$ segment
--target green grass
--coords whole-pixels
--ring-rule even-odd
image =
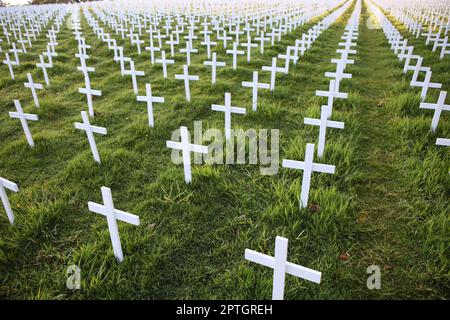
[[[181,73],[185,56],[176,53],[176,64],[168,67],[169,78],[164,81],[161,65],[150,65],[148,51],[137,56],[136,49],[115,36],[145,75],[137,80],[142,94],[145,82],[151,82],[154,95],[165,97],[165,103],[154,106],[155,128],[149,128],[145,104],[136,103],[130,77],[121,77],[119,65],[112,61],[113,54],[94,34],[83,17],[82,25],[87,44],[92,45],[88,65],[97,68],[91,79],[92,87],[103,91],[103,96],[94,100],[96,115],[91,124],[107,127],[108,135],[95,137],[103,164],[94,163],[85,134],[73,128],[73,123],[81,120],[80,111],[87,109],[85,97],[76,91],[85,83],[82,74],[77,71],[76,42],[65,23],[58,37],[57,58],[49,73],[51,85],[38,93],[42,108],[35,110],[30,92],[23,87],[27,72],[31,72],[36,82],[43,82],[43,75],[34,66],[46,44],[44,34],[37,40],[16,71],[17,80],[11,81],[6,66],[1,66],[0,85],[0,175],[19,184],[20,193],[8,193],[16,218],[15,226],[10,225],[4,213],[0,215],[0,292],[1,298],[52,299],[121,298],[142,299],[270,299],[272,287],[272,271],[244,260],[245,247],[273,255],[275,235],[289,238],[289,261],[322,271],[322,284],[316,285],[290,276],[286,277],[285,299],[428,298],[448,298],[449,286],[449,157],[448,150],[434,146],[435,137],[450,137],[447,114],[442,115],[437,134],[429,133],[432,111],[419,109],[418,91],[410,87],[401,65],[390,50],[381,31],[366,28],[367,12],[364,4],[355,65],[347,67],[354,77],[341,83],[342,91],[349,92],[349,99],[335,102],[333,119],[345,122],[345,130],[328,130],[325,156],[321,162],[336,165],[336,174],[313,174],[310,202],[319,205],[319,210],[300,210],[298,204],[302,173],[282,168],[273,176],[260,175],[260,165],[197,165],[193,167],[193,184],[184,184],[183,168],[170,162],[170,150],[164,146],[174,130],[184,124],[192,133],[194,121],[203,120],[203,128],[223,128],[223,114],[211,111],[211,103],[223,104],[224,92],[232,92],[232,105],[247,107],[247,116],[233,116],[233,128],[263,128],[280,130],[280,158],[303,160],[305,143],[317,143],[318,129],[303,125],[303,117],[317,117],[324,98],[315,97],[315,90],[329,88],[324,72],[333,70],[332,58],[353,7],[323,34],[288,75],[277,75],[276,92],[261,91],[257,113],[251,112],[250,90],[241,86],[241,81],[250,81],[254,70],[259,70],[317,21],[298,28],[260,56],[258,49],[253,50],[251,64],[244,55],[238,59],[238,70],[233,72],[231,56],[225,54],[220,42],[217,48],[218,60],[227,62],[227,67],[218,69],[216,86],[211,86],[210,71],[202,65],[207,56],[203,46],[192,58],[190,73],[200,75],[200,81],[191,83],[192,102],[185,102],[183,82],[174,79],[174,73]],[[101,202],[100,189],[102,185],[111,187],[116,208],[138,215],[142,223],[138,227],[118,223],[125,260],[121,265],[115,261],[105,218],[87,210],[87,201]],[[18,121],[9,119],[7,112],[13,110],[13,99],[20,99],[25,112],[37,113],[40,120],[29,124],[37,147],[29,149]],[[444,90],[449,86],[448,57],[441,61],[418,42],[415,50],[424,56],[424,64],[433,68],[433,81],[442,81]],[[80,266],[82,273],[81,290],[71,291],[66,288],[66,268],[73,264]],[[368,290],[366,268],[372,264],[380,265],[382,272],[382,290]],[[260,81],[269,82],[269,73],[260,71]],[[439,93],[430,91],[431,102]],[[340,259],[345,252],[349,259]]]

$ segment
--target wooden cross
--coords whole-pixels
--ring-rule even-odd
[[[112,196],[110,188],[102,187],[101,190],[104,205],[102,205],[92,202],[88,202],[88,209],[92,212],[98,213],[106,216],[111,240],[115,257],[121,263],[124,259],[121,244],[117,223],[117,220],[129,223],[135,225],[139,225],[140,221],[138,216],[122,211],[118,210],[114,208]]]
[[[23,112],[20,101],[18,100],[14,100],[14,103],[16,108],[16,112],[9,112],[10,119],[11,118],[15,118],[20,119],[21,124],[25,134],[27,141],[30,146],[30,147],[34,147],[34,142],[32,138],[32,136],[27,123],[27,120],[34,121],[38,121],[38,116],[34,114],[28,114]]]
[[[200,145],[192,144],[189,143],[189,136],[187,127],[182,126],[180,128],[181,142],[170,141],[166,141],[166,146],[171,149],[182,150],[182,156],[184,169],[185,181],[188,185],[192,180],[191,167],[191,152],[201,153],[205,154],[208,153],[208,147]]]
[[[282,167],[303,170],[303,173],[301,189],[300,206],[306,209],[308,202],[309,194],[311,178],[312,172],[318,172],[325,173],[334,174],[335,170],[335,166],[322,164],[313,163],[314,153],[314,144],[309,144],[309,142],[306,146],[305,155],[305,160],[301,161],[289,160],[283,159],[282,163]]]
[[[277,236],[275,243],[275,253],[273,257],[248,249],[245,250],[245,259],[270,268],[274,270],[273,279],[272,300],[283,300],[284,296],[285,278],[286,273],[319,284],[321,281],[321,272],[288,262],[287,261],[288,239]]]
[[[147,103],[148,115],[149,125],[150,127],[154,127],[153,107],[153,103],[164,103],[164,97],[160,97],[152,96],[151,84],[146,84],[146,96],[137,96],[137,101],[141,102],[145,102]]]
[[[244,87],[248,87],[252,88],[252,110],[255,111],[257,110],[257,106],[258,88],[265,89],[270,89],[270,85],[268,84],[262,83],[258,83],[258,73],[257,71],[253,71],[253,81],[251,82],[245,82],[247,81],[242,82],[242,86]]]

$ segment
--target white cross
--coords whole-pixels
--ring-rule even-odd
[[[49,64],[45,63],[43,55],[39,55],[40,63],[37,63],[36,66],[41,68],[44,76],[44,78],[46,85],[49,85],[49,79],[47,71],[47,67],[48,69],[50,66]]]
[[[303,170],[303,175],[302,179],[300,203],[301,207],[306,208],[308,203],[310,185],[312,172],[320,172],[325,173],[334,174],[335,170],[335,166],[322,164],[313,163],[314,153],[314,144],[309,144],[309,142],[306,146],[305,155],[305,159],[303,162],[299,161],[283,159],[282,163],[282,167],[287,168],[298,169]]]
[[[81,123],[75,122],[75,128],[77,129],[86,131],[87,136],[90,147],[95,161],[100,164],[101,163],[100,158],[94,137],[93,133],[98,133],[106,136],[107,132],[106,128],[102,127],[94,126],[90,125],[89,118],[86,112],[85,111],[81,111],[81,115],[82,117],[83,123]]]
[[[217,62],[216,57],[216,52],[212,53],[212,61],[204,61],[204,65],[207,65],[212,67],[212,84],[215,84],[216,80],[216,68],[219,67],[223,67],[227,64],[224,62]]]
[[[260,35],[259,37],[255,37],[255,40],[260,41],[260,53],[263,54],[264,52],[264,45],[265,41],[270,40],[270,38],[264,37],[264,31],[261,31]]]
[[[434,88],[439,89],[443,86],[442,85],[441,83],[432,83],[431,80],[432,72],[433,71],[429,70],[426,73],[425,77],[424,82],[415,80],[410,83],[411,86],[422,87],[421,94],[421,100],[424,101],[426,97],[429,88]]]
[[[162,50],[161,53],[161,59],[156,59],[155,63],[161,63],[163,68],[163,72],[164,78],[167,78],[167,64],[174,64],[174,60],[170,59],[166,59],[166,55],[164,50]]]
[[[347,93],[336,92],[335,89],[335,80],[330,80],[329,86],[329,90],[328,91],[324,91],[316,90],[316,96],[328,97],[327,98],[327,105],[329,109],[328,110],[330,113],[328,117],[331,116],[333,106],[334,98],[336,98],[347,99],[348,95]]]
[[[14,192],[18,192],[19,190],[17,184],[14,183],[6,179],[0,177],[0,197],[1,199],[6,212],[9,220],[11,224],[14,224],[14,215],[8,198],[5,189],[8,189]]]
[[[262,83],[258,83],[258,73],[257,71],[253,71],[253,80],[254,81],[250,82],[243,81],[242,84],[243,87],[248,87],[252,88],[252,110],[255,111],[257,110],[257,106],[258,88],[265,89],[270,89],[270,85],[268,84]]]
[[[279,53],[278,58],[283,59],[285,59],[285,62],[284,73],[288,75],[290,62],[291,60],[295,61],[299,58],[291,55],[291,50],[295,47],[289,46],[288,46],[286,50],[286,54],[280,54]]]
[[[124,260],[121,244],[117,223],[117,220],[129,223],[135,225],[139,225],[140,221],[138,216],[122,211],[118,210],[114,208],[113,201],[111,193],[111,189],[107,187],[102,187],[101,190],[104,206],[93,202],[88,202],[88,207],[90,211],[101,214],[107,217],[108,226],[111,240],[115,257],[120,262]]]
[[[130,70],[124,70],[123,73],[125,75],[131,75],[132,79],[133,89],[135,94],[137,95],[138,93],[138,89],[137,80],[136,76],[144,76],[146,72],[142,71],[137,71],[135,70],[134,61],[131,60],[130,63]]]
[[[23,50],[19,49],[16,48],[16,44],[14,43],[12,43],[12,47],[14,47],[8,51],[12,53],[13,53],[15,58],[15,61],[17,65],[20,65],[20,61],[18,55],[18,53],[23,53]]]
[[[217,45],[217,42],[212,42],[210,41],[210,37],[208,34],[206,40],[201,42],[201,46],[202,45],[206,46],[207,50],[207,58],[210,59],[211,55],[211,46],[213,46]]]
[[[15,78],[13,67],[13,66],[17,66],[17,65],[16,61],[10,60],[9,54],[5,52],[5,54],[6,60],[3,60],[3,63],[8,66],[11,78],[12,78],[13,81]]]
[[[173,35],[171,32],[170,37],[170,41],[165,41],[167,42],[165,43],[170,45],[171,55],[173,57],[175,53],[174,45],[180,44],[179,43],[178,41],[174,41],[173,39]]]
[[[83,72],[83,73],[85,76],[89,76],[89,72],[95,72],[95,68],[91,67],[87,67],[86,62],[84,57],[80,57],[80,62],[81,66],[77,66],[77,70]]]
[[[197,81],[199,80],[199,76],[193,76],[188,74],[188,67],[187,65],[183,65],[183,73],[182,75],[178,74],[175,75],[175,79],[182,80],[184,80],[185,89],[186,99],[188,101],[190,101],[191,96],[190,95],[190,88],[189,81]]]
[[[251,38],[249,35],[247,38],[247,42],[241,43],[241,47],[242,46],[247,48],[247,62],[250,62],[251,60],[251,49],[252,47],[256,47],[259,46],[255,43],[251,43]]]
[[[225,116],[225,135],[227,140],[229,140],[231,136],[231,115],[232,113],[241,114],[246,114],[246,109],[244,108],[231,106],[231,94],[229,93],[225,93],[225,104],[223,105],[218,105],[214,104],[212,105],[212,109],[213,111],[217,111],[224,112]]]
[[[344,72],[345,64],[346,63],[342,60],[338,60],[337,63],[336,68],[336,72],[325,72],[325,77],[330,77],[335,79],[335,91],[339,92],[340,85],[340,81],[343,79],[347,79],[352,78],[352,74]]]
[[[425,109],[430,109],[435,110],[431,126],[432,131],[435,132],[437,128],[440,118],[441,112],[444,111],[450,111],[450,105],[445,105],[445,100],[447,95],[447,91],[441,91],[439,97],[439,98],[436,104],[422,102],[420,105],[420,108]]]
[[[102,92],[101,91],[92,89],[91,86],[89,77],[86,73],[85,78],[85,84],[86,88],[79,88],[79,93],[86,94],[88,104],[88,108],[90,116],[94,118],[94,113],[92,96],[101,96]]]
[[[34,142],[32,138],[32,136],[27,123],[27,120],[33,121],[37,121],[38,120],[38,116],[34,114],[28,114],[23,112],[20,101],[18,100],[14,100],[14,102],[17,112],[9,112],[10,119],[11,118],[15,118],[20,119],[21,124],[25,134],[28,144],[32,147],[34,147]]]
[[[186,183],[191,183],[192,179],[191,170],[191,152],[201,153],[208,154],[208,147],[200,145],[192,144],[189,143],[189,136],[187,127],[182,126],[180,128],[181,142],[170,141],[166,141],[166,146],[172,149],[181,150],[182,154],[184,170],[185,180]]]
[[[145,48],[146,51],[150,51],[151,63],[154,64],[154,52],[159,51],[160,51],[160,48],[153,45],[153,38],[154,37],[150,36],[150,46],[146,47]]]
[[[278,58],[274,57],[272,59],[272,65],[270,66],[262,66],[262,70],[265,71],[270,71],[271,73],[270,90],[274,92],[275,86],[276,72],[283,72],[284,74],[285,69],[280,67],[277,67],[277,59]]]
[[[235,41],[233,44],[233,49],[231,50],[226,50],[227,55],[228,54],[232,54],[233,56],[233,69],[236,70],[237,66],[237,55],[243,55],[245,52],[242,50],[237,50],[237,44]]]
[[[274,269],[273,281],[272,298],[274,300],[283,300],[284,296],[285,278],[286,273],[319,284],[321,281],[321,272],[288,262],[287,261],[288,239],[278,236],[277,235],[275,243],[275,252],[274,257],[257,252],[249,249],[245,249],[245,259],[258,264]]]
[[[187,65],[189,66],[191,63],[191,53],[197,53],[198,51],[198,49],[194,49],[190,46],[189,42],[186,42],[186,48],[179,49],[180,53],[186,53],[186,57]]]
[[[125,62],[131,62],[131,58],[129,57],[124,57],[123,51],[123,47],[118,47],[117,49],[119,53],[117,58],[114,59],[115,62],[119,61],[120,63],[121,73],[122,77],[124,75],[125,67]]]
[[[319,126],[319,134],[318,153],[318,157],[320,160],[323,156],[325,145],[326,127],[333,128],[344,129],[344,122],[340,122],[328,120],[329,112],[328,106],[321,106],[321,114],[320,119],[304,118],[304,124],[311,125]]]
[[[137,101],[142,102],[147,102],[149,126],[152,127],[154,126],[153,107],[153,103],[164,103],[164,97],[160,97],[152,96],[151,84],[146,84],[146,96],[137,96]]]
[[[36,91],[36,89],[42,90],[43,89],[43,85],[41,84],[35,84],[30,73],[27,73],[28,82],[25,82],[24,85],[26,88],[30,88],[32,92],[32,94],[34,101],[36,107],[39,108],[40,106],[38,98]]]
[[[412,83],[416,81],[417,81],[418,77],[420,72],[426,72],[432,70],[428,67],[426,67],[422,66],[423,58],[424,57],[419,56],[417,60],[417,62],[415,66],[411,66],[406,69],[409,71],[413,71],[413,74],[411,82]]]
[[[414,55],[412,54],[414,49],[413,45],[408,48],[407,54],[405,54],[398,57],[402,60],[405,58],[405,62],[403,70],[403,74],[404,72],[406,74],[409,69],[410,71],[410,63],[412,59],[416,60],[419,59],[420,56],[418,55]]]
[[[217,39],[223,41],[223,48],[227,48],[227,40],[232,40],[232,37],[227,36],[227,34],[226,30],[223,30],[223,35],[222,37],[218,36]]]

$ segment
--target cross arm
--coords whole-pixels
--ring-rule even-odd
[[[140,221],[139,216],[128,213],[120,210],[114,209],[113,209],[115,216],[116,219],[125,222],[135,225],[139,225]],[[92,202],[88,202],[88,209],[93,212],[101,214],[105,216],[107,216],[109,212],[107,212],[105,206]]]
[[[0,185],[1,185],[6,188],[14,192],[18,192],[18,185],[15,183],[4,178],[1,178],[0,176]]]
[[[300,161],[292,160],[283,159],[282,163],[282,167],[294,169],[297,169],[304,170],[305,166],[304,162]]]
[[[315,283],[320,283],[321,279],[321,272],[320,272],[288,262],[286,262],[286,266],[285,271],[287,273]],[[245,259],[270,268],[274,269],[275,265],[275,259],[272,257],[249,249],[245,249]]]
[[[335,173],[335,167],[334,165],[330,165],[313,163],[312,166],[312,170],[318,172],[333,174]]]
[[[33,121],[37,121],[38,120],[38,116],[34,114],[31,114],[23,113],[24,118],[27,120]],[[17,112],[9,112],[10,117],[13,118],[20,118],[20,114]]]

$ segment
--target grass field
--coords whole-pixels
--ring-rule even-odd
[[[185,185],[182,167],[173,164],[165,144],[175,129],[186,125],[192,132],[194,121],[203,120],[203,128],[223,128],[223,113],[211,111],[211,104],[223,104],[224,92],[232,92],[232,105],[247,107],[247,116],[233,116],[233,128],[280,129],[280,159],[303,160],[306,143],[317,143],[318,128],[303,125],[303,117],[318,117],[325,98],[315,97],[315,90],[327,90],[329,80],[323,74],[336,66],[330,62],[355,4],[333,25],[320,36],[313,46],[286,75],[278,75],[275,92],[261,91],[258,112],[251,112],[250,89],[241,87],[241,81],[250,81],[254,70],[260,70],[317,21],[304,25],[285,37],[272,48],[268,45],[263,56],[254,48],[250,64],[241,55],[236,72],[231,67],[232,61],[219,42],[216,50],[219,60],[227,62],[227,67],[218,69],[216,86],[211,86],[211,70],[202,65],[206,57],[204,46],[197,45],[200,53],[192,56],[191,74],[200,75],[200,81],[191,83],[191,103],[185,102],[183,82],[174,79],[174,73],[180,74],[185,56],[177,53],[176,64],[168,67],[169,78],[164,81],[161,65],[150,65],[148,51],[139,56],[129,42],[115,37],[145,76],[138,79],[141,95],[147,83],[151,83],[154,95],[165,97],[165,103],[155,105],[155,127],[149,129],[145,104],[136,102],[130,77],[123,77],[106,44],[100,41],[82,17],[82,32],[91,48],[88,64],[97,70],[91,77],[92,88],[101,90],[104,95],[94,100],[96,116],[90,123],[107,128],[109,134],[95,137],[103,164],[94,163],[84,132],[74,129],[73,123],[81,121],[80,110],[87,110],[86,97],[77,92],[84,84],[83,74],[77,71],[76,42],[66,22],[58,35],[57,56],[49,73],[51,85],[39,93],[41,108],[36,110],[29,90],[23,87],[27,72],[31,72],[36,82],[44,83],[42,72],[34,66],[47,43],[43,32],[28,54],[22,56],[13,81],[5,65],[0,65],[0,176],[16,182],[21,190],[16,194],[8,193],[16,218],[15,226],[10,225],[2,208],[0,212],[0,298],[53,299],[120,298],[143,299],[270,299],[272,289],[272,270],[244,260],[245,247],[273,255],[275,236],[289,238],[288,260],[322,272],[322,283],[318,285],[290,276],[286,277],[285,299],[432,299],[449,298],[450,282],[449,150],[435,145],[436,137],[450,138],[449,115],[443,112],[436,135],[429,131],[433,111],[419,109],[419,91],[408,86],[410,77],[402,74],[402,65],[390,50],[382,31],[367,28],[368,11],[364,1],[355,64],[347,67],[353,78],[342,82],[341,91],[350,93],[348,100],[336,100],[332,119],[345,122],[345,130],[328,130],[325,157],[319,162],[337,166],[335,175],[313,174],[310,202],[318,205],[318,209],[298,209],[302,173],[280,167],[277,175],[260,175],[260,165],[197,165],[193,167],[193,184]],[[116,208],[138,215],[142,221],[139,227],[118,223],[125,259],[120,265],[114,258],[106,222],[103,216],[87,211],[87,201],[101,202],[101,186],[111,187]],[[442,82],[444,91],[449,88],[450,58],[440,59],[421,39],[417,40],[398,26],[433,72],[433,82]],[[29,148],[19,122],[9,118],[8,112],[14,109],[13,99],[20,99],[25,112],[38,114],[40,120],[29,124],[37,147]],[[81,289],[73,291],[66,289],[66,268],[74,264],[81,268]],[[373,264],[381,266],[381,290],[367,290],[367,267]],[[431,90],[429,101],[436,102],[439,90]],[[269,72],[260,72],[261,81],[269,83]]]

